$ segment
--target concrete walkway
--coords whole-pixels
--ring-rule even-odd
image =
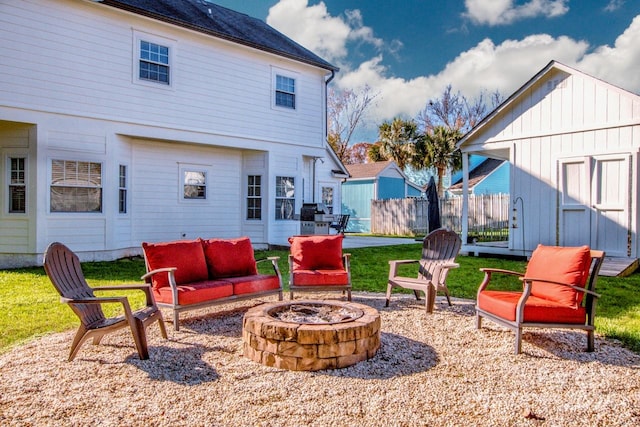
[[[421,242],[415,240],[415,238],[383,237],[362,236],[358,235],[346,234],[343,243],[343,248],[347,249],[349,248],[372,247],[406,244],[416,244]]]

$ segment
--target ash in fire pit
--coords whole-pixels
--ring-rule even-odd
[[[352,307],[321,303],[307,303],[305,304],[293,304],[275,308],[268,311],[269,315],[281,321],[303,324],[332,324],[352,321],[363,316],[363,311]]]

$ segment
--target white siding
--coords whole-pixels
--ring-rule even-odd
[[[12,100],[6,105],[106,118],[197,130],[205,130],[320,147],[323,140],[323,87],[326,71],[165,24],[151,21],[95,2],[26,0],[18,2],[2,2],[0,8],[0,58],[12,58],[0,62],[0,100]],[[134,84],[134,30],[162,37],[173,43],[172,87]],[[272,69],[273,65],[296,74],[297,91],[295,111],[272,108]]]

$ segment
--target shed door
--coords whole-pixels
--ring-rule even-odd
[[[626,154],[599,156],[559,160],[560,187],[559,202],[559,244],[563,246],[574,246],[586,244],[593,248],[604,250],[608,256],[627,257],[631,255],[629,242],[630,234],[630,178],[629,174],[631,157]]]

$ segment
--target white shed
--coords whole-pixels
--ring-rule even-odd
[[[553,60],[463,137],[459,144],[463,157],[464,185],[468,185],[468,155],[477,154],[510,162],[510,191],[513,208],[508,247],[465,245],[463,251],[529,255],[538,244],[569,246],[585,244],[604,251],[610,256],[637,260],[639,251],[638,228],[640,216],[638,209],[638,153],[640,145],[640,97]],[[467,210],[463,208],[463,242],[467,241]]]

